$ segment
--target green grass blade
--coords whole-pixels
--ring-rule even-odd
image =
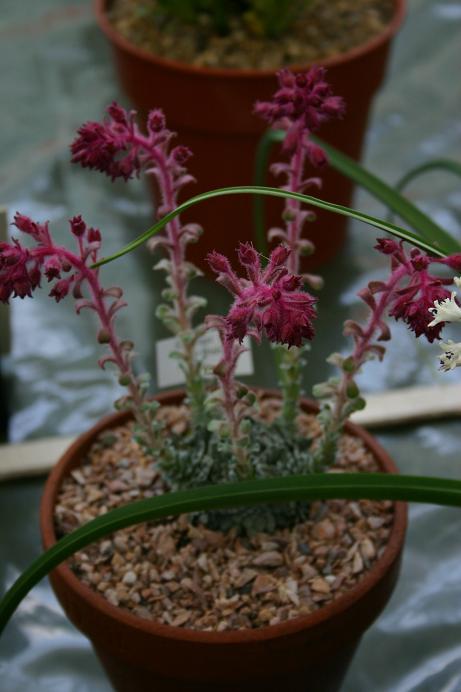
[[[423,174],[436,170],[443,170],[458,176],[461,177],[461,164],[455,161],[447,159],[434,159],[418,166],[412,169],[399,179],[395,186],[397,190],[401,191],[412,181]]]
[[[24,597],[46,574],[73,554],[87,545],[121,528],[186,512],[203,511],[219,508],[227,508],[266,503],[335,498],[346,499],[402,500],[461,507],[461,481],[448,479],[385,474],[344,473],[340,474],[314,474],[306,476],[292,476],[205,487],[191,490],[176,492],[139,501],[111,511],[95,519],[63,538],[31,564],[7,592],[0,602],[0,633],[4,628]]]
[[[441,249],[432,243],[407,230],[389,222],[341,205],[330,203],[315,197],[270,187],[248,186],[236,186],[238,187],[221,188],[202,193],[189,199],[167,214],[146,231],[119,251],[108,257],[103,258],[92,266],[99,267],[118,258],[142,245],[151,237],[157,233],[176,216],[194,205],[216,197],[231,195],[248,194],[279,197],[295,199],[313,206],[358,220],[382,231],[387,232],[418,247],[427,252],[443,257],[449,252],[445,249]]]

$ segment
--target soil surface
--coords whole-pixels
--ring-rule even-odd
[[[311,64],[360,46],[382,32],[392,17],[394,4],[392,0],[309,0],[292,27],[287,34],[274,40],[256,35],[255,28],[245,17],[233,20],[229,34],[225,36],[216,36],[205,16],[198,16],[195,24],[184,24],[160,16],[154,0],[113,0],[110,17],[115,28],[132,43],[162,57],[201,67],[228,68],[278,69],[283,66]]]
[[[199,630],[218,631],[259,627],[278,623],[313,611],[332,601],[358,583],[385,548],[393,521],[393,507],[391,502],[343,501],[311,502],[305,522],[268,534],[259,533],[250,537],[239,537],[234,530],[224,533],[210,530],[203,525],[191,525],[186,515],[162,524],[145,524],[122,530],[76,554],[69,563],[82,581],[100,593],[112,604],[126,609],[139,616],[166,624]],[[58,535],[65,534],[89,520],[123,504],[163,493],[165,489],[153,463],[147,459],[133,439],[130,427],[125,426],[104,433],[93,446],[83,465],[74,471],[64,484],[58,499],[55,515]],[[332,472],[355,471],[371,472],[379,470],[376,461],[357,438],[345,434],[340,445],[340,459]],[[171,427],[179,431],[185,426],[184,408],[163,408],[163,414]],[[299,421],[302,428],[316,435],[316,421],[303,413]]]

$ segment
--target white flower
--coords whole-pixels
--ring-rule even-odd
[[[446,372],[450,371],[456,367],[461,365],[461,343],[456,343],[451,340],[446,341],[448,342],[443,342],[439,345],[444,352],[440,358],[440,369]]]
[[[429,308],[429,312],[433,315],[434,319],[429,323],[428,327],[433,327],[442,322],[452,322],[461,321],[461,309],[456,301],[456,292],[452,292],[451,297],[443,300],[434,302],[434,307]]]
[[[459,288],[461,288],[461,277],[454,277],[454,281],[455,285]]]

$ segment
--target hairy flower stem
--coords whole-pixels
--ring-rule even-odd
[[[299,274],[300,270],[300,259],[299,244],[303,223],[303,218],[301,215],[301,205],[300,201],[292,199],[287,199],[285,206],[285,213],[290,219],[287,223],[287,239],[290,252],[287,262],[288,270],[293,274]],[[302,180],[306,157],[305,146],[300,138],[290,161],[290,167],[287,188],[290,192],[297,192],[301,191],[302,185]]]
[[[295,347],[289,350],[277,348],[277,358],[279,377],[279,383],[282,393],[282,405],[281,416],[283,423],[289,430],[294,431],[296,427],[296,418],[300,409],[301,387],[301,373],[303,362],[301,349]],[[298,200],[288,199],[285,204],[285,215],[287,219],[287,244],[290,250],[287,262],[287,266],[291,274],[299,274],[300,268],[300,247],[299,242],[303,224],[303,216],[301,216],[301,204]],[[298,140],[297,146],[290,160],[287,189],[294,192],[300,191],[302,187],[302,180],[306,157],[305,149],[302,140]]]
[[[245,434],[242,430],[242,422],[246,407],[244,403],[240,405],[235,378],[235,372],[239,357],[244,350],[235,339],[230,339],[226,336],[224,328],[218,329],[223,349],[222,358],[214,370],[220,385],[222,396],[221,404],[226,422],[227,432],[230,438],[232,451],[237,463],[236,469],[239,480],[249,479],[252,475],[250,462],[245,444]]]
[[[64,248],[53,245],[42,247],[36,255],[53,256],[70,265],[76,270],[79,282],[83,280],[87,283],[91,298],[90,303],[84,307],[91,307],[96,313],[100,321],[99,341],[109,347],[112,356],[111,361],[118,367],[120,383],[128,388],[129,394],[129,402],[135,418],[141,429],[146,448],[153,450],[158,447],[158,439],[153,426],[152,412],[145,408],[146,398],[141,385],[133,372],[131,364],[130,349],[124,348],[118,338],[114,329],[113,318],[104,298],[104,290],[99,281],[99,270],[93,270],[88,266],[83,258],[84,248],[82,240],[78,238],[78,245],[82,258]]]
[[[332,420],[332,425],[336,428],[341,427],[344,417],[343,413],[348,397],[348,390],[349,386],[365,361],[372,341],[380,327],[381,322],[397,287],[400,281],[406,273],[405,268],[401,267],[394,270],[386,283],[379,300],[376,305],[371,314],[367,325],[362,335],[356,338],[355,346],[350,358],[351,368],[343,371],[340,384],[333,411]]]
[[[103,332],[108,335],[107,345],[110,349],[119,372],[119,379],[121,383],[126,383],[129,393],[129,401],[136,421],[140,427],[147,447],[151,452],[159,447],[159,440],[153,426],[152,413],[149,409],[145,410],[146,398],[138,381],[132,370],[130,354],[127,350],[123,349],[115,331],[113,323],[104,300],[103,290],[99,282],[98,273],[82,263],[78,270],[87,282],[95,311],[99,319]]]
[[[188,306],[186,266],[185,257],[185,244],[181,234],[181,227],[179,215],[166,225],[165,229],[168,241],[167,249],[171,265],[171,277],[174,289],[173,307],[179,326],[179,336],[181,340],[186,371],[186,389],[194,424],[205,424],[204,413],[205,387],[201,372],[201,368],[195,356],[195,346],[199,333],[197,332],[191,337],[193,330],[191,320],[188,315]],[[159,149],[154,149],[153,157],[158,169],[157,181],[162,201],[162,207],[171,212],[177,205],[177,196],[174,188],[171,172],[165,154]]]
[[[302,394],[301,387],[301,373],[305,360],[302,358],[303,348],[294,347],[288,350],[282,347],[276,347],[275,350],[279,376],[279,385],[283,393],[281,416],[285,428],[291,433],[296,433],[296,419],[299,413],[299,402]]]
[[[332,408],[328,408],[328,417],[321,413],[320,418],[323,429],[323,434],[315,456],[314,465],[316,470],[320,471],[331,465],[335,459],[340,433],[345,421],[351,413],[350,405],[353,400],[357,400],[359,393],[354,381],[355,377],[371,352],[378,347],[372,344],[378,332],[382,331],[383,318],[394,296],[399,283],[407,273],[407,267],[401,266],[393,270],[388,280],[380,289],[381,294],[379,300],[374,303],[368,323],[364,329],[357,330],[354,335],[355,345],[352,354],[344,359],[340,380],[334,389]]]

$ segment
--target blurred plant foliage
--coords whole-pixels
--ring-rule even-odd
[[[200,21],[208,24],[217,35],[225,35],[230,32],[233,20],[240,19],[251,33],[257,36],[262,36],[272,39],[276,39],[289,31],[293,24],[308,4],[310,0],[156,0],[151,3],[150,13],[158,19],[170,21],[176,21],[187,24],[194,24]]]

